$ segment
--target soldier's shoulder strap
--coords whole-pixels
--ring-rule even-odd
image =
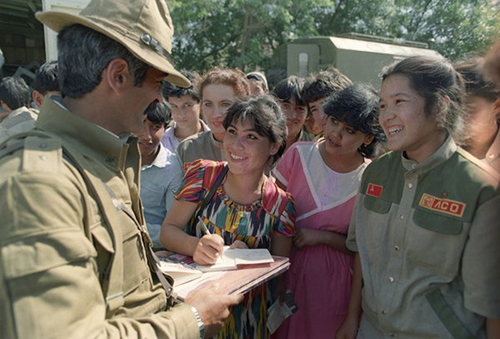
[[[62,141],[58,138],[48,134],[38,131],[29,131],[29,132],[17,134],[15,137],[8,139],[0,144],[0,159],[6,156],[14,153],[22,149],[24,150],[22,157],[23,160],[22,165],[22,170],[32,170],[48,172],[55,171],[62,163],[62,153],[63,155]]]
[[[115,221],[112,210],[115,206],[109,206],[109,199],[103,198],[101,181],[90,173],[86,159],[74,148],[70,145],[63,146],[62,141],[55,136],[38,131],[31,131],[31,133],[21,134],[8,140],[0,145],[0,159],[4,157],[22,150],[22,170],[54,171],[64,158],[79,174],[92,197],[83,194],[82,199],[85,205],[84,231],[88,239],[92,242],[93,238],[91,231],[93,214],[91,208],[92,202],[88,199],[94,199],[108,225],[112,225]],[[115,240],[121,238],[113,227],[107,227],[113,243],[113,250],[110,261],[107,265],[105,275],[108,279],[104,282],[103,289],[108,309],[117,309],[124,303],[122,286],[123,274],[123,255],[121,251],[121,243]]]

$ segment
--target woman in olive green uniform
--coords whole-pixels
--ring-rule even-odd
[[[393,151],[375,160],[365,171],[354,210],[346,246],[357,252],[348,317],[339,331],[337,338],[383,338],[390,337],[413,338],[484,338],[498,332],[500,313],[500,252],[499,239],[500,199],[497,174],[457,146],[462,128],[463,80],[446,60],[426,57],[411,57],[385,69],[381,91],[380,121],[388,140],[388,147]],[[363,312],[359,323],[361,308]]]

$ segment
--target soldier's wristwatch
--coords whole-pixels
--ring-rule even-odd
[[[205,333],[205,326],[198,312],[194,306],[190,305],[191,309],[195,315],[197,321],[201,339],[204,339]]]

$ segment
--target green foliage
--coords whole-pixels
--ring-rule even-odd
[[[491,0],[285,0],[167,0],[175,28],[173,48],[175,57],[180,67],[196,70],[201,73],[215,66],[228,67],[237,67],[246,72],[258,69],[268,69],[271,58],[277,46],[298,37],[321,35],[329,36],[352,32],[424,42],[434,41],[433,48],[453,61],[484,52],[499,32],[498,7],[494,6]]]

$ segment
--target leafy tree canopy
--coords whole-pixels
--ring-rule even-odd
[[[258,69],[267,69],[270,64],[270,59],[277,46],[298,37],[313,36],[331,36],[351,32],[423,42],[432,42],[432,47],[452,61],[483,53],[499,33],[499,7],[491,0],[288,0],[169,0],[168,3],[175,26],[173,49],[178,66],[202,73],[215,66],[228,67],[237,67],[246,72]]]

